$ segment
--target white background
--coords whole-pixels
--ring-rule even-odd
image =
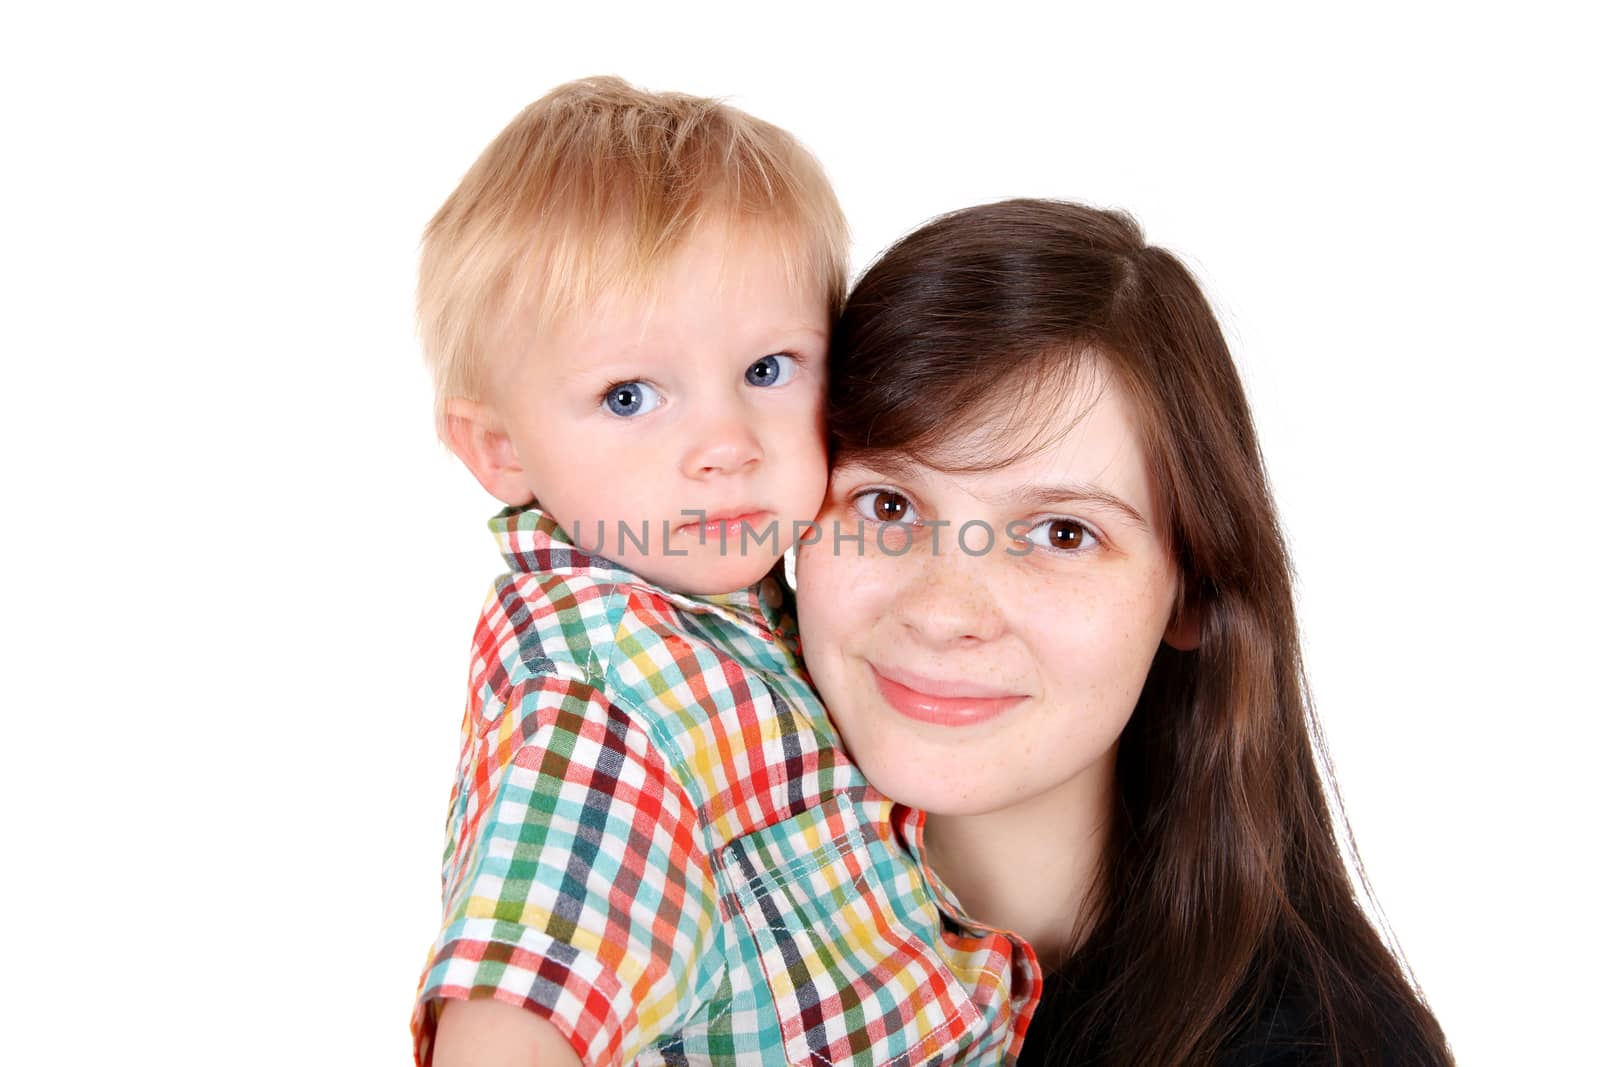
[[[1126,207],[1197,270],[1223,317],[1248,384],[1296,561],[1310,673],[1353,826],[1380,902],[1464,1064],[1545,1063],[1585,1056],[1595,999],[1591,774],[1595,742],[1593,493],[1596,227],[1594,34],[1565,8],[1339,4],[1319,12],[1063,3],[1046,15],[991,1],[945,16],[924,5],[688,5],[434,6],[261,4],[48,6],[49,14],[8,15],[0,39],[5,486],[4,761],[7,1062],[396,1063],[407,1060],[410,998],[437,919],[437,870],[472,621],[498,561],[482,524],[494,505],[435,442],[409,308],[419,230],[481,148],[521,106],[572,76],[616,72],[641,85],[717,95],[794,131],[829,168],[855,232],[857,264],[931,214],[1006,195],[1048,195]]]

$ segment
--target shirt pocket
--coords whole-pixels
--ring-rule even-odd
[[[980,1036],[984,1018],[930,941],[939,937],[939,918],[911,858],[864,823],[850,797],[840,795],[781,822],[741,836],[723,847],[721,867],[730,881],[729,906],[752,935],[760,966],[775,1001],[788,1063],[810,1067],[947,1064]],[[890,892],[903,894],[898,915]],[[915,928],[901,914],[919,917]]]

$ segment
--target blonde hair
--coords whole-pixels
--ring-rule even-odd
[[[732,234],[753,225],[771,236],[794,284],[816,287],[836,314],[844,299],[849,240],[842,212],[818,161],[787,132],[710,98],[639,90],[616,77],[595,77],[563,84],[522,111],[488,146],[433,218],[423,235],[417,302],[422,347],[434,381],[436,418],[442,432],[444,399],[454,396],[481,399],[492,352],[512,318],[526,314],[537,324],[550,321],[612,290],[644,290],[683,242],[709,223],[724,223]]]

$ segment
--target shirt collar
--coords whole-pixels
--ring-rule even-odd
[[[947,886],[928,862],[924,838],[927,816],[921,809],[895,804],[890,816],[896,834],[913,857],[925,876],[936,905],[948,917],[971,932],[993,932],[998,933],[1027,948],[1028,955],[1032,956],[1032,949],[1025,939],[1013,932],[986,925],[967,915],[953,891]]]
[[[1013,947],[1011,992],[1014,1004],[1020,1005],[1016,1032],[1024,1034],[1042,991],[1044,972],[1033,947],[1024,937],[1012,931],[989,926],[972,918],[963,910],[957,897],[927,861],[924,835],[927,817],[924,811],[894,803],[889,816],[897,838],[908,851],[924,876],[935,905],[948,923],[966,936],[980,938],[990,934],[1004,938]]]
[[[788,594],[777,567],[754,586],[719,594],[695,595],[669,590],[648,581],[617,562],[578,547],[552,516],[534,503],[526,506],[507,508],[493,517],[488,524],[510,569],[520,572],[581,574],[594,579],[639,587],[688,611],[717,616],[737,625],[794,642],[795,626]]]

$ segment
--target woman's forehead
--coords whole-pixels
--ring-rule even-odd
[[[958,484],[969,495],[995,503],[1037,501],[1056,489],[1099,490],[1125,501],[1147,519],[1153,516],[1154,493],[1133,407],[1114,378],[1097,370],[1051,391],[1040,389],[998,395],[942,438],[914,454],[894,452],[842,457],[835,470],[836,478],[869,472],[909,483],[941,481]]]

